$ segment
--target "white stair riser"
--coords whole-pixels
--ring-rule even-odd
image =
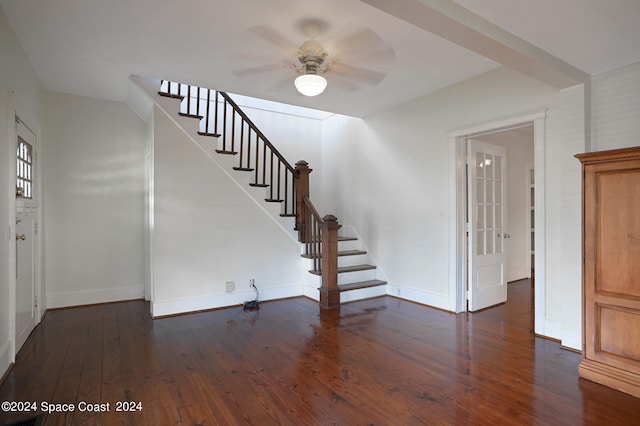
[[[341,303],[343,303],[386,295],[387,291],[387,285],[382,285],[380,286],[370,287],[366,288],[344,291],[340,293],[340,299]]]
[[[369,263],[368,256],[365,254],[361,255],[338,256],[338,267],[349,266],[367,264]]]
[[[338,256],[338,266],[340,267],[367,264],[369,263],[367,255],[360,255]],[[312,259],[308,259],[308,270],[314,269],[314,263]]]
[[[345,241],[339,241],[338,244],[338,250],[340,251],[353,250],[360,250],[361,248],[361,244],[359,240],[349,240]],[[340,233],[340,231],[337,232]]]
[[[376,279],[376,273],[375,269],[371,269],[373,270],[357,271],[356,272],[340,273],[338,275],[338,285],[347,284],[355,282],[367,281]]]

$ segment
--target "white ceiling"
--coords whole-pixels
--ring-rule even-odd
[[[310,0],[113,0],[103,1],[69,0],[0,0],[0,4],[46,90],[124,101],[127,95],[128,77],[133,74],[181,81],[254,97],[357,116],[364,116],[435,91],[506,64],[534,76],[542,63],[559,72],[580,76],[578,71],[594,74],[640,61],[640,0],[485,0]],[[306,98],[296,92],[293,86],[294,70],[281,66],[306,39],[300,27],[302,22],[311,19],[322,21],[324,29],[316,39],[341,62],[387,75],[380,83],[367,84],[339,77],[331,72],[326,73],[329,85],[325,93],[315,98]],[[290,46],[283,50],[270,41],[278,35]],[[258,74],[241,72],[268,65],[268,71]],[[508,57],[504,55],[504,45],[512,51]],[[354,35],[365,36],[360,45]],[[479,33],[484,41],[478,45]]]

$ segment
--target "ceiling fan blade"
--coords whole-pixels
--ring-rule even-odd
[[[277,71],[279,71],[286,68],[286,64],[282,63],[276,63],[274,64],[269,64],[252,67],[245,68],[237,70],[233,70],[232,72],[235,76],[243,78],[244,77],[250,77],[255,75]]]
[[[395,52],[393,48],[385,45],[373,49],[358,51],[360,52],[353,52],[349,57],[349,61],[354,62],[372,64],[383,66],[387,64],[393,64],[395,61]]]
[[[386,73],[371,70],[355,66],[339,63],[333,63],[327,74],[334,74],[362,82],[369,85],[376,85],[386,78]]]
[[[341,75],[328,73],[326,77],[328,81],[328,85],[326,91],[331,92],[336,89],[342,92],[352,92],[362,88],[362,83],[357,82],[357,81]]]
[[[291,53],[296,51],[297,47],[289,41],[281,34],[272,27],[264,25],[259,26],[255,26],[248,29],[249,32],[261,38],[269,43],[286,55],[290,55]]]
[[[362,51],[370,50],[386,46],[385,42],[373,31],[367,28],[363,28],[358,31],[347,35],[331,43],[327,43],[327,45],[332,47],[332,50],[339,52],[341,56],[350,56]]]
[[[327,61],[329,64],[329,68],[331,68],[333,64],[342,64],[342,59],[344,59],[354,66],[358,66],[364,68],[368,68],[373,67],[381,69],[389,69],[395,62],[395,51],[390,47],[385,46],[364,52],[356,52],[350,56],[342,55],[338,56],[331,54],[330,55]]]

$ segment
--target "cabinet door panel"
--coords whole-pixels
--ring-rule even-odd
[[[597,291],[615,293],[623,297],[634,297],[640,300],[640,169],[630,169],[623,172],[617,171],[602,172],[597,174],[597,227],[595,235],[597,239],[596,246],[597,272]]]
[[[613,362],[630,363],[634,370],[640,373],[640,310],[635,310],[606,305],[597,305],[597,312],[598,310],[596,330],[600,356],[611,357]]]

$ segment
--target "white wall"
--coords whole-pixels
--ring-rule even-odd
[[[506,266],[506,278],[508,282],[530,277],[531,271],[529,267],[531,247],[529,243],[531,234],[527,216],[531,216],[528,207],[530,203],[529,178],[529,165],[533,166],[534,159],[533,140],[533,132],[530,127],[529,133],[523,129],[510,130],[477,137],[475,139],[504,147],[507,152],[507,223],[506,231],[511,237],[505,242],[507,247]]]
[[[421,293],[421,301],[441,308],[455,310],[449,303],[449,227],[454,225],[449,220],[451,207],[449,178],[454,159],[450,157],[448,135],[452,130],[545,107],[554,107],[558,102],[558,90],[503,68],[362,120],[339,116],[328,118],[324,134],[324,164],[335,164],[335,172],[325,175],[326,199],[333,199],[340,223],[353,224],[393,286]]]
[[[39,82],[4,14],[0,8],[0,201],[0,223],[2,236],[0,246],[0,378],[13,360],[13,334],[10,330],[13,325],[10,310],[12,299],[10,292],[10,276],[15,274],[15,259],[12,254],[15,249],[15,187],[14,189],[15,177],[10,174],[11,164],[15,158],[15,140],[9,138],[9,128],[14,125],[13,111],[8,110],[17,106],[20,112],[36,122],[35,126],[40,126],[42,115],[41,105],[43,93]],[[43,137],[39,135],[42,142]],[[12,95],[7,94],[12,91]]]
[[[572,155],[585,147],[584,92],[582,86],[560,91],[505,68],[501,68],[443,90],[362,120],[339,116],[328,118],[324,133],[324,164],[336,165],[333,173],[325,173],[325,199],[333,201],[333,208],[341,222],[355,226],[398,294],[444,309],[455,310],[449,299],[449,266],[455,253],[449,246],[450,210],[453,205],[449,177],[454,163],[447,137],[451,131],[543,108],[547,108],[545,161],[546,165],[547,220],[545,310],[542,333],[561,340],[566,334],[568,346],[579,347],[575,332],[580,329],[581,307],[580,239],[579,166]]]
[[[302,295],[301,257],[298,243],[285,231],[217,165],[160,109],[156,108],[154,115],[153,181],[152,277],[152,314],[158,316],[238,304],[254,298],[255,294],[249,287],[249,281],[252,277],[260,291],[261,300]],[[226,281],[235,281],[236,291],[225,294]],[[290,217],[290,227],[295,221]]]
[[[153,112],[156,107],[152,106],[150,116],[146,123],[146,127],[147,145],[145,155],[145,161],[144,165],[145,169],[144,224],[144,293],[146,302],[152,300],[152,292],[153,272],[151,246],[152,246],[152,236],[151,232],[153,224],[153,164],[154,119]]]
[[[549,125],[546,149],[546,232],[547,239],[546,250],[546,306],[547,316],[544,334],[560,340],[564,346],[581,350],[582,276],[581,169],[580,162],[573,156],[586,150],[585,135],[587,131],[583,107],[585,103],[585,94],[582,86],[561,90],[559,102],[553,113],[555,118]]]
[[[144,280],[144,223],[145,157],[148,137],[144,122],[124,104],[73,95],[48,94],[46,98],[46,116],[44,127],[49,143],[43,148],[43,178],[46,183],[45,200],[47,297],[50,308],[139,298],[143,296]]]
[[[596,151],[627,147],[640,146],[640,62],[613,71],[597,75],[592,78],[592,149]]]

